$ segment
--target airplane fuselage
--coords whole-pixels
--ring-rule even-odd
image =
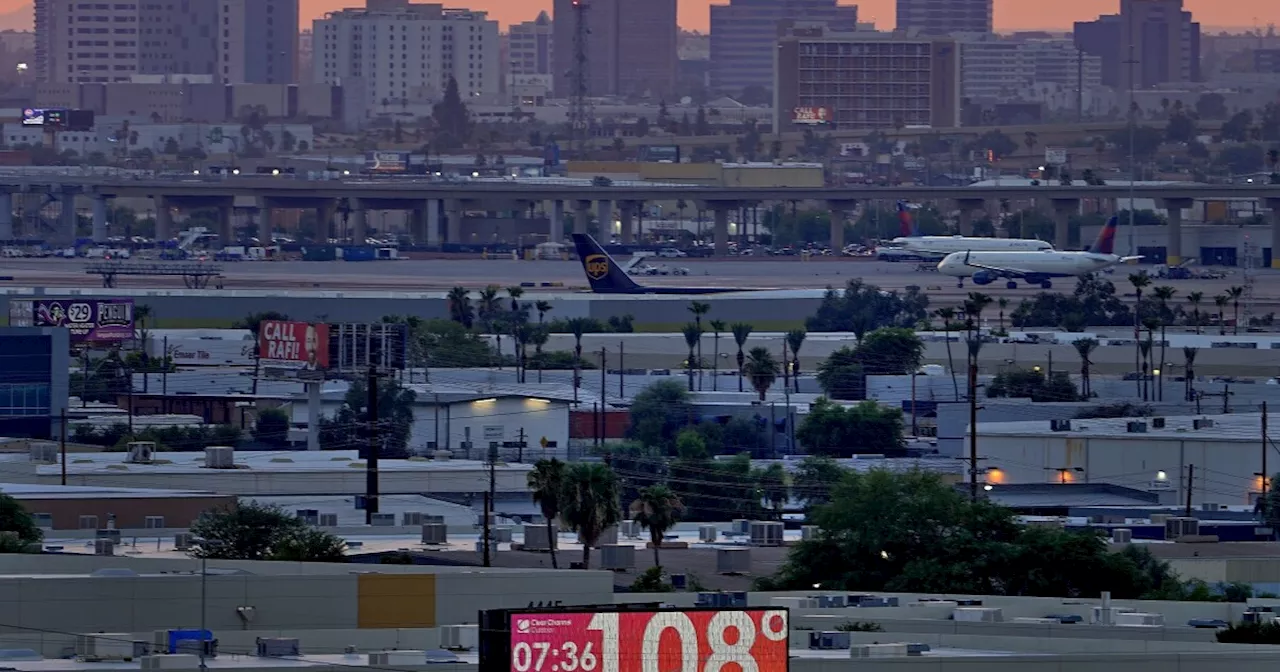
[[[1046,242],[1032,239],[1015,239],[957,236],[924,236],[920,237],[902,237],[892,240],[893,244],[914,252],[935,254],[944,256],[953,252],[978,251],[1034,251],[1053,250],[1052,245]]]
[[[1081,252],[1048,251],[1036,252],[992,251],[980,252],[975,251],[967,253],[959,252],[947,256],[938,266],[938,271],[942,274],[954,277],[973,277],[980,284],[989,277],[988,283],[1000,276],[991,272],[990,268],[1014,269],[1023,273],[1028,281],[1035,282],[1035,278],[1075,277],[1091,274],[1122,263],[1124,258],[1116,255]]]

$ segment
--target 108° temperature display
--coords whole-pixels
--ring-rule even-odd
[[[787,672],[789,653],[788,612],[782,609],[677,611],[513,614],[511,618],[511,672]]]

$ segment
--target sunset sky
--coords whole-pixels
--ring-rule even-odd
[[[1116,13],[1120,0],[1074,0],[1058,3],[1029,0],[996,0],[996,29],[1068,28],[1073,21],[1091,19],[1102,13]],[[1276,0],[1184,0],[1186,6],[1203,25],[1211,26],[1249,27],[1280,23],[1280,2]],[[464,6],[487,11],[504,24],[535,18],[540,9],[550,9],[551,0],[441,0],[448,6]],[[728,0],[680,0],[681,25],[687,29],[706,30],[709,19],[708,6],[713,3],[725,4]],[[894,0],[863,0],[854,3],[842,0],[842,4],[860,5],[863,20],[874,20],[879,28],[892,28]],[[310,24],[310,19],[323,13],[349,6],[363,6],[363,0],[301,0],[305,26]],[[31,5],[31,0],[0,0],[0,12],[11,12]]]

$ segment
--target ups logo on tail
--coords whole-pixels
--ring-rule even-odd
[[[609,262],[607,256],[603,254],[591,254],[585,258],[584,263],[585,271],[588,277],[593,280],[600,280],[609,274]]]

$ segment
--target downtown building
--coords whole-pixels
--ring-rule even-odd
[[[926,35],[949,35],[955,33],[993,33],[993,0],[896,0],[896,27],[898,31]]]
[[[591,0],[580,10],[574,0],[555,0],[553,7],[553,67],[555,95],[566,99],[574,93],[573,78],[579,70],[576,61],[579,34],[583,35],[587,94],[591,96],[645,96],[657,98],[674,94],[678,73],[678,50],[677,0]],[[583,25],[579,27],[578,12],[582,12]]]
[[[989,34],[957,36],[962,55],[962,96],[972,102],[1008,101],[1025,98],[1036,89],[1043,93],[1051,89],[1067,91],[1092,91],[1101,85],[1102,63],[1100,58],[1080,51],[1070,40],[1049,38],[1020,39]]]
[[[554,33],[554,25],[549,15],[543,10],[535,20],[511,25],[507,37],[507,62],[505,89],[513,105],[523,105],[541,106],[545,99],[551,97],[554,85],[552,76]]]
[[[1077,22],[1073,30],[1078,49],[1101,59],[1103,83],[1123,91],[1147,89],[1166,83],[1184,83],[1200,81],[1200,24],[1194,21],[1190,12],[1184,11],[1182,0],[1121,0],[1121,14],[1101,16],[1093,22]]]
[[[777,43],[774,86],[775,96],[773,128],[783,132],[811,128],[803,122],[821,116],[819,130],[890,129],[898,126],[945,128],[959,127],[961,104],[961,57],[958,43],[954,39],[868,31],[838,32],[818,24],[796,24],[785,28]]]
[[[36,44],[35,70],[40,81],[48,83],[115,83],[132,81],[135,76],[207,75],[222,83],[293,83],[296,79],[298,0],[216,0],[172,2],[117,0],[110,2],[85,2],[81,0],[35,0]]]
[[[752,86],[771,88],[773,81],[774,52],[780,23],[785,20],[828,23],[833,30],[850,31],[857,29],[858,11],[857,6],[838,6],[835,0],[730,0],[728,4],[712,5],[710,9],[710,40],[711,84],[714,89],[739,91]]]
[[[335,12],[313,22],[313,82],[339,84],[346,80],[363,80],[370,103],[386,105],[414,100],[436,100],[442,97],[451,78],[457,82],[460,96],[464,99],[498,95],[501,90],[500,40],[498,22],[489,19],[485,12],[446,8],[440,4],[419,4],[401,0],[367,0],[366,7]]]

